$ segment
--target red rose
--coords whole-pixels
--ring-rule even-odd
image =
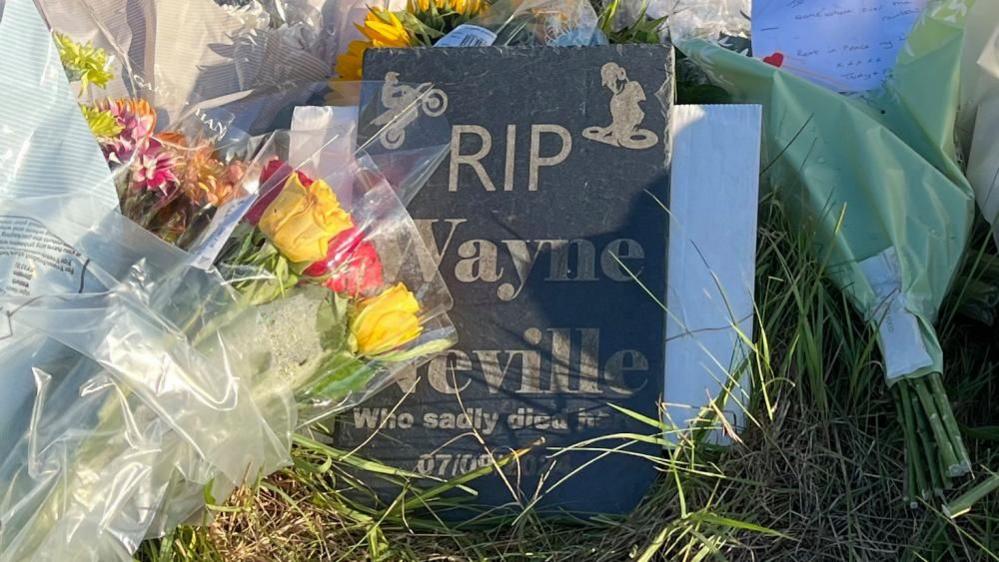
[[[260,187],[267,190],[252,206],[245,216],[245,220],[252,225],[257,225],[268,207],[283,189],[291,172],[291,167],[280,159],[274,158],[266,164],[260,175]],[[306,188],[315,181],[300,171],[296,171],[300,181]]]
[[[286,166],[284,162],[277,158],[274,158],[267,163],[261,173],[260,180],[262,184],[266,183],[271,177],[285,166]]]
[[[324,284],[334,292],[347,294],[351,296],[366,295],[375,291],[383,285],[383,271],[379,256],[373,244],[364,240],[364,233],[353,226],[335,236],[330,242],[326,259],[313,264],[303,272],[306,276],[315,277],[330,276]]]

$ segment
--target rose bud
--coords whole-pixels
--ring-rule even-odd
[[[330,240],[338,234],[354,226],[351,217],[342,207],[329,185],[322,181],[317,181],[306,184],[302,181],[302,175],[292,174],[281,191],[267,207],[257,226],[284,256],[293,263],[313,263],[324,258],[328,251]]]
[[[269,189],[261,195],[246,214],[244,218],[250,224],[256,226],[269,206],[278,196],[282,191],[292,170],[288,164],[277,158],[273,158],[264,167],[260,175],[260,189]],[[307,188],[315,181],[302,172],[295,172],[300,182]]]
[[[355,227],[351,227],[335,236],[330,242],[326,258],[313,264],[303,272],[305,276],[316,277],[330,276],[325,284],[332,291],[353,296],[371,294],[383,284],[382,264],[374,245],[364,239],[364,233]]]
[[[396,349],[417,338],[423,332],[418,316],[420,305],[411,291],[401,282],[376,296],[361,300],[357,305],[350,323],[350,331],[360,355],[374,357]]]

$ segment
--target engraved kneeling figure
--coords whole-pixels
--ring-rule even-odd
[[[610,61],[601,68],[602,85],[610,89],[613,94],[610,104],[611,124],[605,127],[588,127],[582,132],[585,138],[614,146],[636,150],[647,149],[658,143],[658,136],[651,130],[639,129],[646,116],[640,105],[647,98],[640,83],[628,80],[625,69]]]

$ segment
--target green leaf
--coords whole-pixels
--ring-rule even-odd
[[[442,17],[440,17],[436,10],[415,14],[406,11],[394,12],[409,33],[418,39],[421,44],[425,46],[429,46],[456,26],[448,26]]]
[[[337,400],[351,392],[363,389],[378,370],[376,363],[363,361],[349,352],[334,353],[322,363],[317,371],[316,382],[306,390],[306,396],[312,398],[321,398]]]
[[[324,350],[331,351],[340,351],[346,347],[347,330],[348,326],[347,315],[349,308],[349,299],[338,294],[330,292],[323,306],[319,309],[316,320],[316,328],[320,336],[320,343]]]
[[[56,32],[54,36],[61,62],[70,81],[79,80],[85,91],[89,83],[101,88],[105,87],[114,76],[109,69],[110,60],[106,51],[102,49],[94,47],[92,43],[76,43],[66,35]]]
[[[609,406],[620,413],[644,424],[659,430],[665,431],[665,424],[659,420],[652,418],[622,407],[616,404],[608,403]]]
[[[270,303],[286,296],[288,292],[297,284],[297,278],[293,276],[282,279],[278,278],[266,279],[256,279],[240,283],[236,287],[242,296],[244,305],[249,306],[258,306]]]
[[[96,108],[81,104],[81,108],[88,125],[94,135],[99,138],[106,139],[114,137],[118,135],[122,132],[123,128],[118,122],[115,116],[109,111],[102,111]]]
[[[456,343],[454,340],[442,339],[437,339],[420,345],[412,349],[398,352],[392,352],[378,356],[378,360],[385,363],[395,363],[408,361],[415,358],[427,355],[435,355],[450,348]]]
[[[785,534],[769,528],[753,523],[745,521],[717,515],[709,512],[700,512],[691,515],[691,518],[699,520],[703,522],[733,529],[743,530],[766,535],[787,539],[791,539],[791,537]]]
[[[972,427],[964,428],[963,431],[964,435],[969,438],[974,440],[991,441],[999,441],[999,426],[982,426],[978,427]]]

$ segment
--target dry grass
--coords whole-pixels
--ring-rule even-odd
[[[402,509],[419,491],[412,487],[389,509],[373,510],[357,500],[374,479],[406,480],[393,470],[311,442],[294,449],[295,466],[232,498],[211,526],[183,528],[164,540],[145,543],[140,557],[151,562],[221,560],[238,562],[335,560],[436,561],[687,561],[724,560],[753,562],[999,560],[999,493],[979,503],[971,513],[952,522],[939,511],[945,498],[927,497],[914,506],[906,502],[904,444],[892,398],[886,386],[874,336],[843,296],[824,278],[824,263],[812,253],[811,234],[791,225],[776,198],[761,202],[757,277],[758,313],[752,361],[753,394],[746,411],[750,424],[734,445],[723,449],[690,435],[659,458],[648,458],[663,474],[641,507],[627,518],[553,523],[528,514],[474,527],[443,524],[433,513],[444,501],[434,492],[420,502],[424,509]],[[999,298],[999,260],[984,259],[973,251],[965,271],[941,314],[938,328],[945,354],[945,382],[978,475],[984,467],[999,468],[999,391],[995,385],[996,331],[991,325]],[[701,96],[718,94],[680,79],[680,96]],[[664,427],[649,427],[649,435],[662,435]],[[978,233],[979,248],[988,247],[984,233]],[[715,422],[710,411],[704,414],[709,427]]]
[[[183,528],[165,540],[146,543],[141,558],[152,561],[224,560],[229,561],[381,560],[442,561],[486,560],[607,561],[630,560],[836,561],[849,560],[997,560],[999,502],[991,497],[955,523],[940,514],[941,498],[928,498],[914,509],[904,501],[904,448],[891,397],[884,385],[873,337],[840,294],[823,279],[822,264],[810,255],[808,236],[790,230],[780,205],[770,199],[762,204],[758,278],[759,313],[753,373],[755,390],[748,412],[752,422],[736,445],[723,449],[689,437],[661,458],[648,458],[663,472],[659,484],[635,513],[625,519],[554,523],[529,515],[476,528],[443,524],[432,515],[442,498],[427,497],[424,510],[372,510],[356,500],[357,491],[376,478],[399,478],[390,470],[308,441],[294,451],[295,466],[273,476],[254,490],[241,490],[208,528]],[[994,330],[961,314],[973,297],[958,288],[961,299],[949,301],[943,317],[953,319],[941,327],[948,366],[947,383],[976,465],[999,467],[994,440],[999,439],[997,391],[992,381]]]

